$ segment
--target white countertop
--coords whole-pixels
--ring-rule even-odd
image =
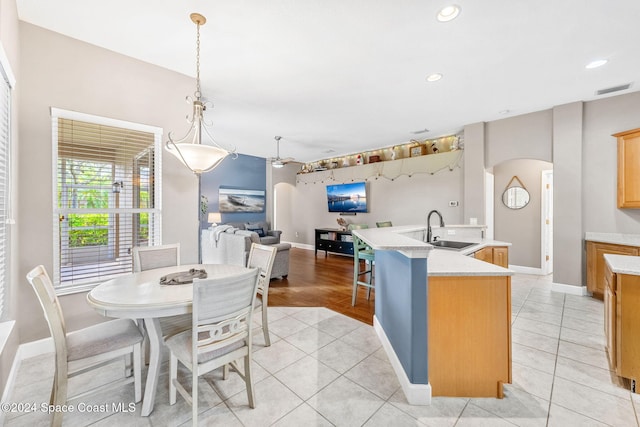
[[[617,255],[611,254],[604,254],[605,261],[609,266],[613,272],[619,274],[640,275],[640,256]]]
[[[609,233],[592,232],[585,232],[585,240],[588,241],[623,245],[628,246],[636,246],[640,247],[640,235],[638,234]]]
[[[488,246],[511,246],[510,243],[492,240],[480,239],[465,239],[464,241],[477,243],[461,251],[434,248],[432,245],[404,235],[413,232],[421,232],[427,228],[423,225],[414,225],[353,230],[352,233],[359,237],[372,248],[378,250],[396,250],[400,252],[422,253],[428,257],[428,263],[427,272],[428,276],[501,276],[514,275],[512,271],[496,265],[475,259],[468,255]]]

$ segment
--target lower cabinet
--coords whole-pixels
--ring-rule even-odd
[[[511,337],[511,276],[430,276],[429,280],[428,293],[428,347],[429,381],[433,396],[503,397],[503,384],[512,382]]]
[[[508,268],[508,247],[502,247],[497,246],[493,247],[486,247],[479,250],[474,253],[474,257],[477,259],[497,265],[502,266],[500,267]]]
[[[640,309],[640,276],[613,273],[605,263],[605,284],[604,301],[605,317],[604,322],[607,351],[611,369],[619,376],[633,380],[640,380]]]
[[[631,255],[639,255],[639,247],[587,241],[586,245],[587,249],[587,290],[599,298],[603,297],[605,290],[605,265],[604,254]]]

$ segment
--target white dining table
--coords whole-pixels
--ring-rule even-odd
[[[92,289],[87,296],[88,303],[101,314],[108,317],[119,318],[144,319],[144,324],[148,334],[150,347],[148,372],[142,405],[141,416],[148,416],[153,410],[162,356],[163,335],[159,318],[177,315],[191,313],[192,309],[192,284],[174,285],[160,285],[160,278],[168,274],[187,271],[193,268],[206,270],[208,278],[219,278],[235,276],[247,271],[247,267],[219,264],[191,264],[155,269],[124,275],[104,282]]]

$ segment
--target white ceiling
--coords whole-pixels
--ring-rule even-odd
[[[309,161],[454,133],[467,124],[498,119],[544,109],[570,102],[597,99],[596,90],[633,82],[631,88],[615,95],[640,90],[640,0],[481,0],[455,0],[463,9],[458,19],[440,24],[434,17],[447,1],[404,0],[180,0],[17,0],[20,19],[74,38],[195,77],[195,48],[196,28],[188,16],[197,11],[208,19],[202,28],[201,55],[202,93],[216,105],[207,113],[217,141],[236,146],[239,152],[264,157],[275,156],[275,135],[282,135],[280,156]],[[607,58],[609,63],[597,69],[584,69],[587,63],[596,58]],[[425,76],[437,72],[445,76],[436,83],[426,83]],[[427,128],[430,132],[416,135],[411,132]],[[179,134],[187,129],[172,130]]]

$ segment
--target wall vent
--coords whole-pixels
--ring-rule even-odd
[[[621,85],[617,86],[599,90],[596,93],[596,95],[602,95],[611,93],[624,90],[629,89],[631,85],[631,83]]]

